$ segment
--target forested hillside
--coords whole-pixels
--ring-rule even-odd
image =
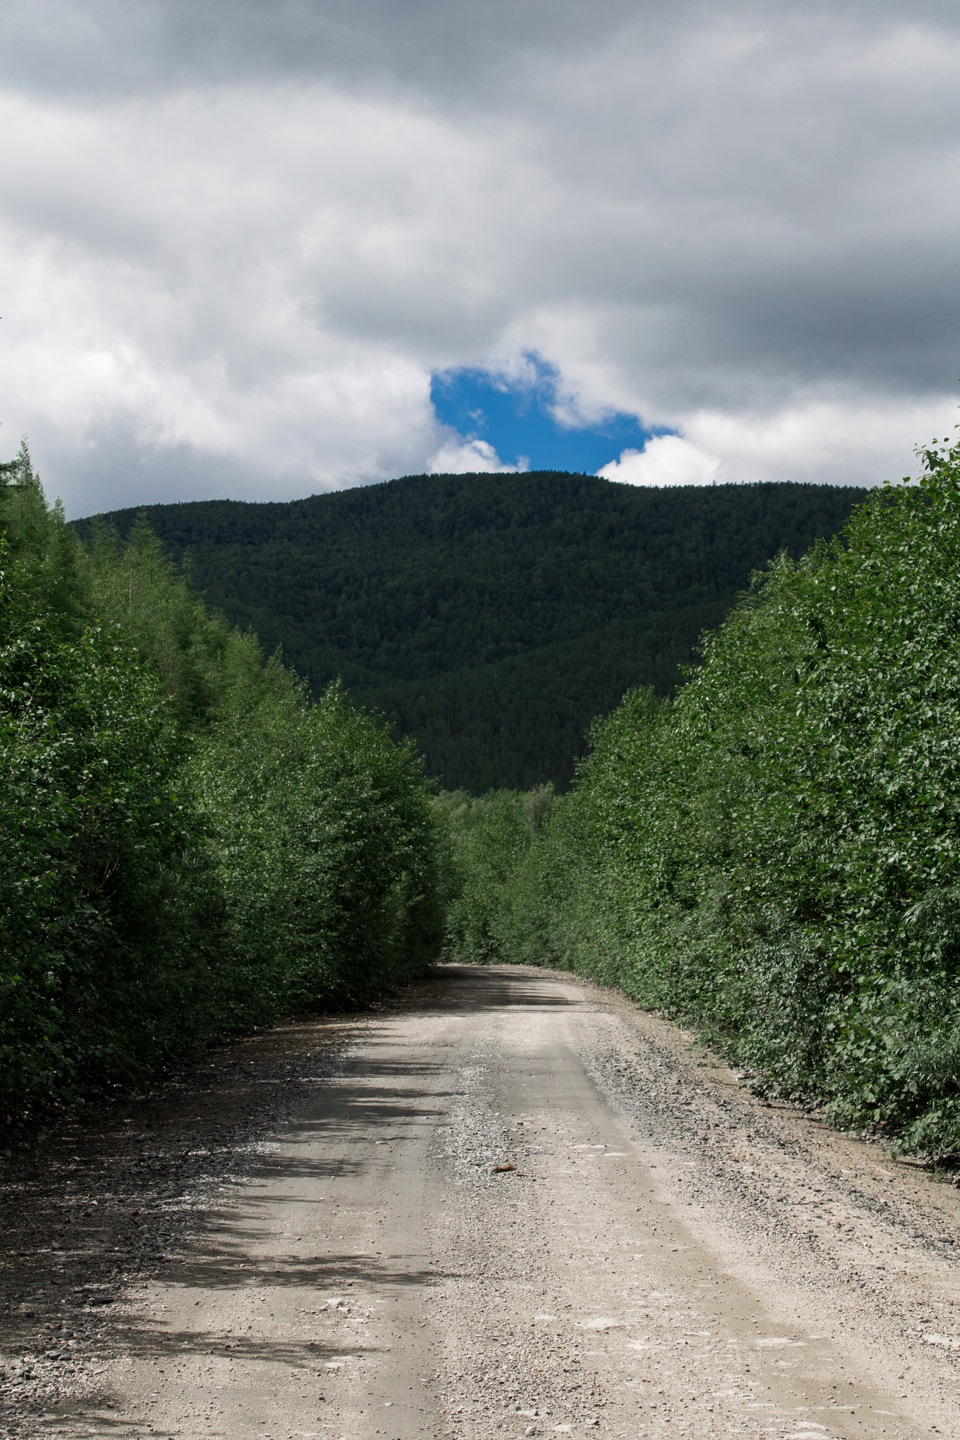
[[[693,656],[698,632],[719,620],[752,574],[783,548],[796,557],[818,537],[833,535],[866,492],[849,488],[784,484],[643,490],[566,472],[519,475],[420,476],[279,505],[218,501],[147,507],[147,520],[170,555],[188,560],[198,589],[234,625],[253,628],[269,652],[277,647],[316,692],[338,675],[362,703],[380,708],[424,752],[430,772],[471,790],[569,779],[587,724],[613,707],[630,685],[646,683],[667,694]],[[122,510],[105,517],[121,536],[130,535],[137,514]],[[79,534],[92,536],[91,522],[78,522]]]
[[[852,516],[841,537],[817,545],[798,562],[782,556],[763,573],[705,645],[704,664],[672,700],[637,688],[594,730],[592,748],[570,793],[556,800],[550,790],[446,797],[457,840],[460,893],[451,915],[449,951],[462,959],[542,962],[580,971],[693,1025],[752,1075],[761,1091],[817,1105],[842,1124],[878,1128],[909,1149],[944,1161],[960,1153],[960,446],[928,449],[919,483],[879,489]]]
[[[145,527],[134,527],[124,543],[103,531],[84,547],[43,495],[26,449],[0,472],[0,1125],[76,1104],[93,1088],[134,1081],[217,1036],[272,1022],[290,1010],[363,1001],[418,973],[437,956],[446,848],[420,761],[334,686],[311,700],[299,679],[276,662],[265,663],[259,642],[209,613]]]
[[[412,736],[421,752],[431,757],[434,772],[475,794],[506,786],[523,789],[546,775],[563,789],[572,777],[576,758],[585,748],[587,731],[595,716],[612,710],[639,675],[661,695],[671,692],[704,631],[719,624],[730,606],[724,600],[617,622],[587,635],[536,649],[484,666],[459,669],[429,680],[407,681],[358,693],[360,701],[387,715],[401,734]]]

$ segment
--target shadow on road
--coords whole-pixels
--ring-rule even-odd
[[[528,969],[512,971],[508,966],[478,967],[449,964],[436,967],[431,973],[429,984],[436,992],[433,1004],[437,1009],[450,1010],[463,1009],[471,1013],[503,1009],[527,1008],[550,1010],[575,1006],[578,1002],[559,989],[555,977],[539,977]]]
[[[285,1363],[296,1370],[315,1367],[336,1352],[318,1343],[298,1345],[245,1333],[221,1334],[175,1328],[118,1313],[117,1303],[131,1284],[154,1280],[202,1291],[305,1289],[320,1307],[354,1287],[427,1289],[450,1277],[444,1271],[425,1269],[420,1256],[362,1253],[300,1244],[300,1253],[253,1258],[268,1238],[257,1226],[256,1184],[284,1179],[291,1203],[317,1206],[316,1234],[330,1236],[322,1193],[339,1179],[361,1177],[435,1126],[459,1090],[451,1089],[449,1067],[420,1053],[400,1058],[390,1039],[392,1017],[398,1013],[469,1014],[506,1009],[554,1010],[576,1004],[554,979],[524,971],[443,965],[396,999],[355,1017],[303,1018],[221,1048],[196,1067],[154,1085],[146,1102],[133,1096],[108,1105],[85,1122],[69,1122],[0,1167],[0,1221],[5,1241],[0,1261],[0,1352],[22,1357],[34,1379],[0,1395],[0,1432],[31,1436],[29,1415],[56,1415],[57,1434],[130,1434],[130,1424],[109,1412],[109,1394],[92,1392],[68,1399],[74,1370],[118,1356],[148,1356],[162,1363],[194,1354]],[[338,1140],[337,1155],[318,1155],[312,1145],[321,1138]],[[243,1216],[228,1204],[240,1185],[246,1187]],[[69,1354],[47,1361],[66,1334],[73,1337]],[[320,1199],[304,1200],[312,1182],[319,1182]],[[282,1155],[275,1152],[275,1137],[287,1132]],[[359,1354],[364,1342],[355,1336],[350,1345]]]

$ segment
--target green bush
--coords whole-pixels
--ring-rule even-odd
[[[542,827],[553,803],[553,787],[545,786],[527,792],[495,791],[477,799],[462,792],[449,792],[441,797],[441,809],[452,838],[452,894],[446,913],[446,949],[452,957],[478,964],[521,960],[544,963],[538,946],[530,947],[528,935],[530,905],[535,904],[535,894],[525,892],[520,873],[531,842]]]
[[[442,931],[437,871],[440,844],[435,816],[417,759],[407,748],[394,745],[382,723],[354,709],[336,686],[312,704],[289,672],[274,664],[231,691],[222,716],[195,748],[190,778],[208,822],[225,894],[237,964],[231,1004],[245,1024],[296,1006],[355,1002],[379,994],[418,973],[436,957]]]

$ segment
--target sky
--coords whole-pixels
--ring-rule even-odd
[[[578,468],[632,485],[787,480],[874,484],[916,472],[915,447],[952,433],[960,400],[960,8],[943,0],[724,1],[669,0],[246,0],[5,0],[0,34],[0,453],[11,456],[25,434],[47,490],[75,517],[125,505],[203,498],[284,499],[421,472]]]

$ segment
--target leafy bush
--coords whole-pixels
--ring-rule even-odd
[[[237,961],[231,1003],[244,1024],[295,1006],[358,1002],[413,976],[436,957],[441,931],[437,872],[439,843],[436,820],[416,756],[392,742],[383,725],[353,708],[336,686],[312,704],[289,673],[276,663],[232,690],[222,717],[195,748],[190,777],[208,821],[224,889]]]
[[[525,893],[520,875],[530,844],[543,825],[553,802],[553,788],[545,785],[527,793],[496,791],[475,799],[462,791],[445,793],[441,798],[442,811],[452,837],[452,897],[447,907],[446,942],[448,953],[468,962],[482,964],[521,959],[543,963],[538,946],[528,952],[528,930],[534,895]]]

